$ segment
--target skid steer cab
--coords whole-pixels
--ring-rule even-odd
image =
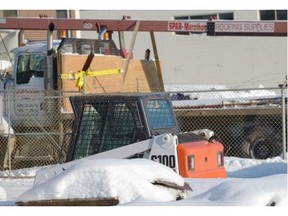
[[[223,145],[213,138],[213,132],[208,130],[200,130],[192,132],[180,132],[178,128],[171,101],[170,96],[164,93],[134,93],[132,94],[97,94],[89,95],[71,96],[70,100],[75,116],[71,141],[68,148],[68,152],[66,162],[72,161],[87,157],[100,158],[144,158],[153,160],[168,166],[175,170],[176,173],[186,178],[226,178],[226,171],[224,167]]]

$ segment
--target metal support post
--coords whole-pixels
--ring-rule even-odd
[[[140,20],[137,20],[133,34],[129,49],[128,55],[124,66],[123,73],[124,73],[123,76],[123,82],[125,81],[126,73],[127,75],[128,68],[132,53],[136,39],[140,24]]]
[[[286,88],[287,90],[287,77],[286,75],[286,79],[283,84],[279,85],[279,86],[281,89],[282,108],[282,132],[283,148],[283,159],[287,160],[286,145],[286,126],[287,128],[286,122],[286,118],[287,112],[285,98],[285,94],[284,92]]]

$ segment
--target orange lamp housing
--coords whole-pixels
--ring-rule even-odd
[[[179,144],[178,143],[177,149],[179,169],[179,173],[182,177],[187,178],[226,178],[227,174],[224,167],[224,163],[223,146],[221,143],[214,140],[213,142],[209,142],[205,140],[200,140],[202,141],[197,141]]]
[[[60,33],[60,38],[62,38],[62,39],[67,37],[67,35],[66,30],[61,30]]]
[[[103,38],[105,40],[112,40],[112,32],[108,31],[104,33]]]

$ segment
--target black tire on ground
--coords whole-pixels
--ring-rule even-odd
[[[276,133],[272,128],[266,127],[260,127],[253,130],[245,139],[243,143],[242,148],[245,157],[246,157],[254,159],[265,159],[275,157],[281,155],[283,151],[281,133]]]

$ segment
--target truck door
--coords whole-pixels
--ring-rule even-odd
[[[12,80],[6,83],[5,88],[5,94],[6,98],[9,97],[10,104],[9,107],[10,107],[9,111],[12,117],[16,119],[20,126],[27,124],[27,119],[31,119],[32,115],[35,121],[41,120],[44,114],[43,106],[44,90],[44,80],[45,58],[45,54],[40,52],[31,53],[25,52],[20,52],[15,55],[14,60],[14,66],[13,71]]]

